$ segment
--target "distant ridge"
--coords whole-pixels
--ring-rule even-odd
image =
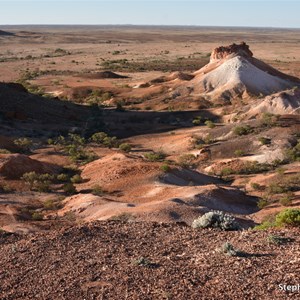
[[[0,31],[0,36],[12,36],[15,34],[13,33],[1,30]]]

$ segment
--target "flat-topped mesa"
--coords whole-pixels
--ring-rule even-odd
[[[251,57],[254,55],[253,54],[250,50],[248,45],[244,42],[241,42],[239,45],[234,43],[228,46],[221,46],[214,49],[211,54],[210,61],[220,60],[226,58],[227,56],[238,55],[245,57]]]

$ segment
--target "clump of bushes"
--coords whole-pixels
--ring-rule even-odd
[[[184,154],[179,157],[178,163],[181,167],[188,168],[193,166],[196,159],[196,156],[192,154]]]
[[[295,161],[300,161],[300,140],[298,140],[298,142],[293,148],[286,150],[286,155],[288,160],[292,162]]]
[[[216,125],[210,120],[206,120],[208,121],[205,121],[205,125],[209,128],[211,128],[209,129],[215,128]]]
[[[63,185],[63,189],[66,194],[69,195],[73,195],[77,193],[77,191],[73,183],[67,183]]]
[[[31,139],[27,138],[18,138],[13,141],[15,145],[21,148],[22,152],[26,153],[31,151],[31,147],[33,146],[33,141]]]
[[[160,151],[158,152],[149,152],[144,154],[145,158],[149,160],[150,161],[154,162],[155,161],[161,161],[165,159],[166,155],[164,152]]]
[[[161,165],[160,169],[165,173],[169,172],[171,170],[171,166],[170,168],[169,164],[165,163],[166,164]]]
[[[234,217],[221,211],[211,211],[199,217],[193,221],[192,226],[194,228],[218,228],[222,230],[238,230],[239,226]]]
[[[271,144],[271,139],[269,138],[264,137],[260,137],[258,138],[259,142],[263,145],[267,145]]]
[[[22,177],[20,178],[23,180],[29,185],[30,190],[36,190],[39,192],[49,192],[50,190],[50,186],[53,180],[54,180],[54,176],[50,174],[47,173],[43,174],[37,174],[35,171],[31,172],[24,173]]]
[[[288,226],[295,227],[299,227],[300,225],[300,209],[285,209],[278,214],[276,215],[275,222],[275,226],[279,227]]]
[[[261,126],[272,127],[279,125],[277,123],[279,118],[278,116],[271,113],[263,113],[261,117],[260,122]]]
[[[253,128],[251,126],[247,125],[242,125],[244,126],[236,126],[233,130],[234,134],[239,135],[237,136],[247,135],[253,132]]]
[[[92,194],[97,196],[101,196],[105,193],[104,192],[101,186],[97,185],[94,185],[92,188],[91,194],[92,192]]]
[[[71,179],[71,182],[75,184],[80,183],[84,182],[83,181],[83,179],[79,174],[75,174]]]
[[[99,132],[95,133],[91,136],[90,141],[103,146],[104,147],[112,148],[116,148],[119,147],[120,143],[115,136],[111,137],[106,133],[104,132]]]
[[[43,220],[44,217],[42,213],[38,212],[33,212],[31,218],[32,216],[32,220],[36,221],[40,221]]]
[[[126,143],[123,143],[119,145],[119,149],[125,152],[130,152],[132,148],[130,144]]]
[[[267,220],[255,227],[255,229],[262,230],[274,227],[300,227],[300,209],[298,208],[287,208],[278,213],[273,220]]]
[[[63,147],[63,151],[68,155],[70,156],[71,160],[77,163],[85,164],[94,160],[98,157],[93,153],[85,149],[86,142],[85,138],[80,136],[81,135],[69,133],[67,137],[61,136],[55,139],[48,139],[48,144],[52,145],[56,145],[60,147]]]
[[[241,157],[245,155],[245,152],[243,150],[239,149],[234,151],[234,155],[237,157]]]

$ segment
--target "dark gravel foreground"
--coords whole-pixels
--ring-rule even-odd
[[[0,233],[0,299],[68,299],[72,300],[81,299],[224,299],[300,299],[300,292],[284,292],[279,289],[279,284],[300,285],[300,230],[261,231],[225,232],[214,230],[194,230],[181,224],[128,223],[108,221],[24,236],[4,233]],[[231,257],[215,250],[227,241],[243,252],[245,257]],[[275,234],[285,238],[280,245],[268,242],[268,237]]]

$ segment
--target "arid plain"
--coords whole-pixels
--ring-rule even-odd
[[[280,212],[291,209],[297,212],[300,205],[300,30],[246,28],[118,26],[2,26],[0,32],[0,202],[1,250],[9,249],[9,258],[17,260],[24,255],[12,250],[14,245],[22,252],[34,239],[46,245],[51,239],[63,244],[70,252],[73,237],[88,232],[95,237],[95,246],[102,247],[97,232],[103,230],[109,252],[120,244],[133,253],[118,251],[120,265],[113,271],[122,278],[122,285],[114,291],[112,278],[97,276],[93,265],[91,273],[79,269],[65,282],[36,291],[39,296],[60,299],[115,299],[121,295],[128,295],[123,299],[217,299],[242,299],[276,299],[289,299],[290,293],[281,293],[276,285],[281,282],[278,274],[273,275],[271,270],[280,269],[279,259],[288,264],[299,254],[298,229],[278,228],[274,225]],[[220,211],[235,217],[241,231],[231,233],[208,229],[205,233],[190,228],[194,220],[211,211]],[[3,299],[30,299],[34,290],[19,282],[17,291],[12,288],[18,269],[12,269],[11,273],[0,272],[10,288],[3,288]],[[237,293],[238,285],[234,270],[230,273],[227,286],[218,276],[207,271],[220,259],[219,270],[226,271],[231,261],[240,264],[243,271],[244,290]],[[228,240],[247,252],[240,258],[220,258],[213,249]],[[254,290],[258,282],[254,277],[247,281],[247,270],[256,270],[255,264],[272,285],[268,289]],[[131,286],[126,277],[137,266],[147,267],[144,275],[153,278],[138,285],[139,275],[134,278]],[[164,241],[167,255],[157,246],[152,253],[139,252],[138,240],[133,235],[138,236],[147,249]],[[176,274],[176,259],[183,278],[177,278],[174,287],[167,279],[167,273]],[[297,262],[287,271],[291,283],[298,283]],[[193,242],[204,240],[207,245],[198,253]],[[108,258],[100,264],[112,268],[117,262]],[[185,241],[186,245],[172,251],[171,243]],[[45,255],[40,245],[32,245],[36,255]],[[195,272],[209,272],[208,278],[196,279]],[[262,232],[250,229],[259,224],[267,230]],[[72,265],[66,265],[59,272],[70,272]],[[207,293],[207,297],[198,298],[200,290]],[[82,267],[80,260],[72,258],[75,265]],[[142,255],[144,262],[131,263]],[[78,243],[78,251],[84,251],[84,244]],[[184,259],[193,272],[184,269]],[[87,247],[87,254],[93,257],[91,246]],[[36,280],[42,273],[36,271],[33,275]],[[3,264],[11,267],[9,260],[3,259]],[[213,284],[220,284],[214,295]],[[109,230],[116,239],[109,240]],[[215,253],[209,259],[206,251]],[[147,230],[155,233],[149,237]],[[181,284],[187,288],[176,289]]]

